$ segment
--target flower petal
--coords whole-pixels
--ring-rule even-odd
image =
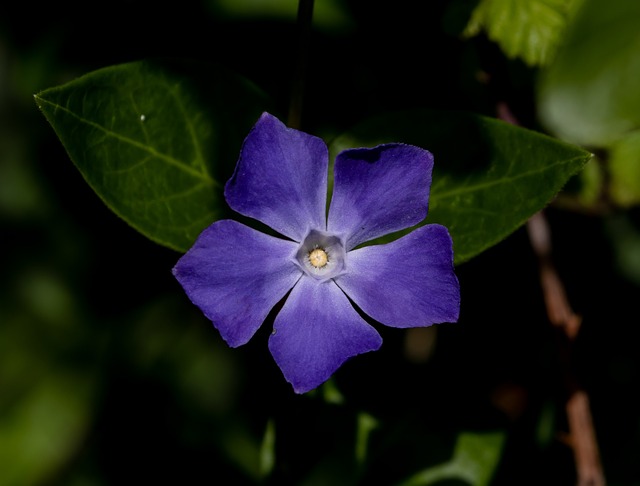
[[[320,282],[304,275],[295,286],[274,323],[274,332],[269,341],[269,349],[288,382],[292,383],[295,393],[304,393],[317,387],[325,381],[350,357],[378,349],[382,343],[382,339],[375,329],[365,322],[356,311],[343,293],[332,281]]]
[[[278,232],[299,242],[310,229],[326,229],[326,202],[328,159],[328,150],[325,143],[320,139],[300,131],[288,128],[276,118],[267,113],[263,114],[244,141],[234,174],[225,187],[225,198],[232,209],[246,216],[254,218],[266,224]]]
[[[328,217],[328,231],[345,235],[347,249],[351,249],[361,243],[389,233],[410,227],[424,219],[427,215],[433,160],[431,153],[419,147],[403,144],[385,144],[369,149],[363,148],[345,150],[337,155],[334,170],[334,190]]]
[[[193,246],[177,263],[173,269],[173,273],[193,303],[198,306],[220,332],[225,341],[233,347],[245,344],[256,332],[273,306],[293,287],[303,272],[292,262],[298,244],[266,235],[232,220],[222,220],[214,223],[203,231]]]
[[[458,321],[460,301],[459,284],[454,272],[453,261],[452,241],[445,227],[435,224],[431,224],[419,228],[405,236],[388,244],[368,246],[347,253],[347,272],[334,280],[354,302],[366,313],[381,323],[389,326],[402,328],[426,326],[437,323]]]

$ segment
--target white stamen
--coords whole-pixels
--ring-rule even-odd
[[[307,234],[301,243],[295,255],[295,262],[308,276],[320,281],[324,281],[341,275],[346,269],[346,253],[342,241],[338,236],[319,230],[312,229]]]

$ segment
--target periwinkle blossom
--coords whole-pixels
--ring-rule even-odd
[[[296,393],[304,393],[324,383],[348,358],[380,348],[382,337],[355,309],[350,300],[371,318],[387,326],[399,328],[420,327],[458,320],[460,301],[458,281],[454,273],[452,241],[446,228],[437,224],[424,225],[391,243],[358,247],[362,243],[417,224],[427,216],[433,159],[431,153],[416,146],[394,143],[342,151],[335,159],[333,193],[327,215],[328,148],[320,138],[287,127],[275,117],[264,112],[244,141],[235,171],[225,187],[225,199],[234,211],[268,225],[283,237],[270,236],[233,220],[218,220],[205,229],[192,247],[177,263],[172,271],[193,303],[210,319],[231,348],[248,342],[277,303],[289,294],[275,319],[268,346],[274,359]]]

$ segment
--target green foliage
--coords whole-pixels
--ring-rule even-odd
[[[60,277],[52,269],[38,268],[23,268],[14,288],[5,290],[0,298],[0,355],[3,361],[0,372],[0,483],[4,485],[29,485],[46,483],[77,454],[82,445],[93,416],[92,404],[95,398],[94,363],[79,351],[76,339],[85,337],[89,334],[80,323],[81,314],[73,296]],[[74,360],[81,360],[82,366],[74,367]],[[82,343],[86,348],[96,347],[92,344]],[[93,335],[94,340],[99,341],[98,336]]]
[[[629,132],[640,128],[640,94],[638,81],[640,77],[640,30],[637,25],[640,14],[640,2],[625,0],[585,0],[568,31],[555,60],[544,72],[539,88],[539,107],[541,119],[551,131],[562,138],[585,146],[596,147],[607,146]]]
[[[140,232],[156,242],[180,251],[186,251],[204,228],[223,214],[225,208],[222,190],[224,183],[232,173],[242,141],[259,115],[267,106],[266,98],[257,88],[242,78],[219,67],[184,61],[141,61],[98,70],[62,86],[48,89],[35,96],[36,102],[56,132],[70,156],[88,183],[112,210]]]
[[[626,214],[619,214],[611,216],[605,220],[605,226],[615,251],[615,263],[618,271],[630,281],[640,286],[640,230]]]
[[[459,324],[431,327],[439,336],[429,362],[408,361],[405,333],[387,333],[382,351],[352,362],[314,394],[293,397],[267,351],[268,323],[248,346],[230,351],[202,315],[178,292],[169,271],[177,256],[137,238],[126,225],[95,219],[92,197],[75,181],[64,180],[67,156],[51,149],[52,133],[34,106],[31,94],[89,68],[84,60],[112,59],[119,63],[150,52],[181,53],[240,69],[285,107],[296,59],[296,1],[209,0],[164,11],[147,2],[113,4],[100,23],[76,22],[63,1],[37,16],[7,16],[1,32],[0,103],[0,220],[4,263],[0,292],[0,484],[106,484],[121,476],[134,482],[331,485],[374,484],[489,484],[497,469],[496,484],[520,484],[525,469],[529,483],[544,484],[550,469],[559,485],[573,482],[570,451],[556,441],[563,419],[557,373],[541,302],[536,303],[538,277],[525,240],[514,238],[457,271],[464,290],[463,313]],[[521,117],[599,155],[586,162],[590,154],[549,137],[472,114],[418,110],[364,121],[331,144],[332,157],[343,148],[403,140],[432,150],[436,159],[430,213],[425,223],[445,223],[453,234],[457,263],[468,260],[504,238],[550,201],[577,170],[584,184],[578,202],[587,207],[609,199],[624,207],[640,203],[638,1],[629,0],[456,0],[457,22],[449,31],[487,34],[508,58],[543,68],[521,70],[517,82],[529,86],[541,79],[537,100],[527,93],[510,108],[532,110]],[[82,175],[107,206],[150,239],[183,252],[201,229],[227,210],[220,190],[234,168],[243,138],[263,110],[275,112],[267,97],[246,80],[221,68],[191,62],[155,60],[112,66],[36,95],[37,102]],[[477,111],[496,95],[511,101],[524,93],[491,69],[499,51],[479,49],[442,33],[442,2],[406,2],[400,6],[332,0],[315,3],[303,116],[311,134],[335,133],[335,126],[398,107],[433,106]],[[625,426],[639,418],[633,388],[640,369],[630,318],[640,282],[640,225],[633,210],[600,219],[549,209],[548,214],[555,239],[554,259],[562,264],[574,307],[585,312],[592,326],[581,334],[581,346],[600,362],[577,364],[584,377],[597,368],[590,390],[602,406],[593,410],[601,451],[609,482],[625,483],[636,477],[640,435]],[[515,381],[525,384],[524,417],[496,404],[496,385]],[[479,65],[498,85],[477,81]],[[432,75],[423,76],[423,59],[427,59]],[[539,398],[546,403],[535,418]],[[149,10],[161,15],[149,23]],[[56,271],[41,271],[38,261]]]
[[[355,450],[355,458],[359,464],[363,464],[367,458],[367,454],[370,435],[379,425],[379,424],[375,417],[365,412],[360,412],[357,417],[357,426]]]
[[[36,95],[38,103],[87,181],[112,210],[149,238],[176,250],[186,251],[203,228],[223,215],[224,205],[221,188],[232,172],[242,140],[264,106],[264,97],[248,83],[219,69],[210,72],[195,64],[174,64],[145,61],[99,70],[59,88],[53,88]],[[457,263],[467,260],[506,237],[534,213],[544,207],[589,157],[587,153],[539,134],[489,119],[463,113],[413,111],[385,116],[364,122],[333,142],[333,156],[341,149],[393,141],[401,141],[425,147],[434,152],[437,161],[432,191],[430,222],[440,222],[448,227],[455,241]],[[197,89],[196,79],[201,82],[212,79],[207,93]],[[464,134],[465,144],[459,144],[460,134]]]
[[[429,486],[448,479],[460,479],[473,486],[485,486],[489,484],[499,461],[506,436],[503,432],[474,433],[470,432],[464,432],[459,435],[455,447],[454,454],[451,460],[443,464],[428,468],[416,474],[397,486]]]
[[[334,154],[343,149],[395,141],[417,145],[432,151],[435,159],[429,214],[423,223],[441,223],[448,228],[453,239],[456,264],[466,261],[503,239],[525,222],[531,215],[543,208],[564,185],[570,177],[582,168],[592,155],[579,148],[532,131],[510,125],[500,121],[468,113],[416,110],[380,116],[363,122],[332,142],[330,149]]]
[[[578,0],[481,0],[475,8],[464,32],[464,36],[474,36],[484,30],[490,39],[498,43],[505,54],[510,58],[520,58],[530,65],[544,65],[551,59],[562,38],[567,21],[573,8]]]
[[[0,457],[3,465],[0,469],[0,483],[6,485],[22,485],[41,484],[57,471],[80,447],[91,418],[89,405],[91,401],[93,391],[89,379],[82,372],[72,373],[55,370],[48,370],[37,383],[20,398],[19,405],[12,407],[0,417]]]
[[[259,472],[260,477],[267,477],[272,472],[276,462],[275,448],[276,434],[275,423],[273,419],[270,419],[267,423],[266,429],[260,449]]]
[[[632,133],[616,142],[610,147],[608,168],[610,175],[610,190],[612,199],[620,206],[629,207],[640,203],[640,130]]]
[[[259,18],[263,19],[268,18],[293,23],[297,20],[298,2],[290,0],[270,0],[266,2],[257,2],[253,0],[207,0],[207,5],[213,10],[231,18],[255,19]],[[351,21],[346,12],[345,5],[339,0],[324,0],[314,5],[313,20],[313,25],[320,30],[329,32],[342,31],[351,27]]]
[[[623,0],[612,0],[606,3],[596,0],[585,0],[568,31],[564,43],[555,60],[542,74],[538,88],[538,95],[540,119],[551,132],[565,140],[601,150],[607,164],[600,172],[608,172],[608,177],[602,179],[596,193],[607,193],[611,202],[622,207],[640,204],[640,101],[638,82],[640,78],[640,31],[637,26],[637,20],[640,16],[640,3]],[[581,193],[580,199],[590,198]],[[584,187],[593,187],[587,182]]]

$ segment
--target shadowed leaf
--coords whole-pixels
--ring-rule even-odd
[[[259,90],[241,77],[215,66],[185,61],[160,61],[150,60],[114,66],[95,71],[62,86],[48,89],[35,96],[36,102],[54,129],[73,161],[89,184],[110,208],[132,226],[154,241],[180,251],[186,251],[204,228],[223,215],[226,207],[222,195],[222,187],[232,172],[244,138],[262,111],[267,108],[266,98]]]
[[[475,433],[462,432],[458,438],[452,459],[448,462],[423,470],[397,486],[428,486],[449,479],[460,479],[473,486],[485,486],[489,484],[500,458],[506,435],[502,432]]]
[[[426,110],[414,110],[385,115],[364,121],[333,141],[330,148],[334,158],[339,151],[354,147],[371,147],[381,143],[402,142],[420,146],[432,152],[435,160],[429,214],[423,223],[440,223],[448,228],[453,239],[456,264],[468,260],[506,237],[547,204],[573,174],[579,171],[591,156],[588,152],[547,136],[493,119],[463,112],[442,112]],[[404,231],[376,241],[388,241],[408,232]]]

